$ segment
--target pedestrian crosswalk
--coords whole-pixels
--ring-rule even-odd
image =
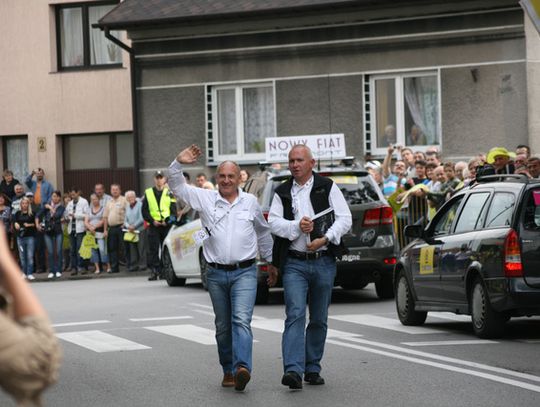
[[[83,325],[101,324],[101,329],[61,332],[56,335],[61,340],[97,353],[125,351],[136,351],[152,349],[151,343],[139,343],[141,335],[136,335],[137,340],[133,340],[133,332],[141,330],[167,336],[183,341],[207,346],[216,344],[214,327],[210,319],[195,314],[179,316],[134,318],[127,319],[132,325],[126,328],[116,329],[113,321],[107,320],[59,323],[54,326],[60,330],[75,329]],[[367,314],[355,314],[333,315],[329,316],[329,325],[339,325],[340,330],[330,326],[326,335],[329,340],[352,340],[363,337],[376,337],[378,332],[393,331],[402,345],[413,347],[424,346],[448,346],[492,344],[499,343],[494,341],[478,341],[477,338],[447,337],[452,334],[452,322],[469,321],[470,317],[444,313],[434,313],[432,321],[436,322],[436,326],[403,326],[398,319],[386,316]],[[284,318],[267,318],[259,316],[254,316],[252,322],[255,338],[266,338],[261,331],[270,332],[281,335],[284,328]],[[441,340],[407,341],[408,336],[419,338],[424,335],[436,335],[443,334],[444,338],[435,338]],[[161,325],[150,325],[152,322],[161,322]]]

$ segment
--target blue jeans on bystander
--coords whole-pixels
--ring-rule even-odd
[[[321,368],[320,362],[324,352],[327,330],[328,308],[330,304],[334,280],[336,272],[336,263],[334,257],[324,256],[316,260],[303,260],[288,258],[283,268],[283,281],[286,317],[284,333],[282,339],[282,352],[284,368],[284,372],[295,372],[299,374],[316,372],[320,374]],[[309,295],[309,323],[306,330],[306,302]]]
[[[35,241],[35,239],[33,236],[29,236],[27,237],[18,237],[17,240],[19,252],[19,257],[21,262],[21,266],[23,271],[26,276],[29,276],[33,274],[34,268]]]
[[[52,234],[44,233],[45,244],[47,249],[48,257],[49,268],[50,272],[55,273],[62,273],[63,255],[63,233],[56,234]]]
[[[256,265],[245,268],[228,271],[209,267],[207,275],[207,284],[214,310],[215,316],[216,336],[219,358],[224,373],[234,373],[238,367],[243,366],[251,372],[252,368],[252,351],[253,335],[251,329],[251,322],[256,296],[257,286]]]

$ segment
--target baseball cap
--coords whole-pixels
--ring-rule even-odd
[[[32,197],[34,196],[33,192],[29,191],[30,192],[26,192],[25,195],[27,197]]]
[[[156,172],[155,170],[154,176],[155,178],[160,177],[165,177],[165,175],[163,171],[159,170],[157,170]]]

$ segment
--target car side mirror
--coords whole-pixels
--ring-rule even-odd
[[[409,226],[405,226],[404,231],[405,236],[412,238],[423,238],[424,234],[424,229],[423,225],[407,225]]]

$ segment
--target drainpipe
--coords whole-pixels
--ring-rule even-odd
[[[134,156],[135,158],[134,163],[136,192],[138,196],[141,190],[140,186],[139,149],[139,140],[137,108],[136,79],[136,67],[133,48],[128,46],[117,38],[110,34],[110,30],[107,26],[106,28],[98,27],[104,30],[105,37],[121,48],[128,52],[130,59],[130,74],[132,117],[133,138],[134,144]]]

